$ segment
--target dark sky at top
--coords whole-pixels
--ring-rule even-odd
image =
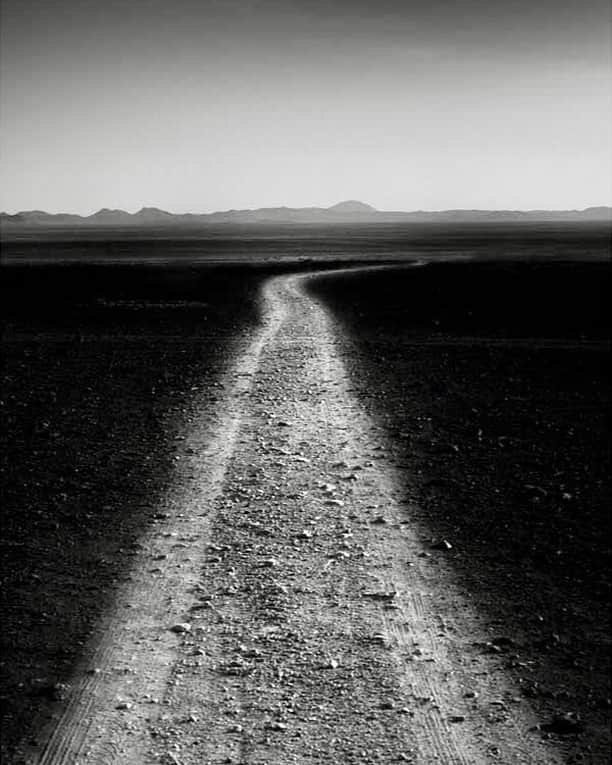
[[[177,211],[272,205],[331,204],[343,198],[360,198],[384,209],[468,207],[579,207],[610,202],[611,131],[610,12],[608,0],[526,0],[438,2],[285,0],[104,0],[3,0],[2,5],[1,87],[2,173],[1,208],[91,211],[105,205],[134,209],[151,204]]]

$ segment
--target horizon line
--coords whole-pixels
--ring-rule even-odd
[[[314,210],[329,211],[347,204],[357,204],[373,213],[390,214],[430,214],[456,212],[499,212],[526,213],[549,212],[553,213],[574,212],[583,212],[593,209],[612,209],[612,204],[590,204],[583,207],[532,207],[528,208],[508,207],[452,207],[433,209],[420,208],[407,210],[399,209],[380,209],[358,200],[343,200],[327,207],[319,205],[312,205],[292,206],[284,204],[268,205],[253,207],[235,207],[202,211],[171,211],[156,205],[144,205],[133,211],[124,208],[103,206],[88,213],[81,213],[64,210],[53,212],[35,207],[27,209],[15,209],[15,212],[10,212],[6,209],[0,211],[0,215],[8,215],[12,216],[29,213],[41,213],[47,215],[67,215],[85,218],[91,217],[103,212],[123,213],[132,216],[148,211],[153,211],[174,216],[190,215],[197,216],[206,216],[220,214],[251,212],[266,210]]]

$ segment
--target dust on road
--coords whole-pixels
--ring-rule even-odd
[[[444,543],[433,548],[426,529],[419,527],[376,426],[364,413],[352,393],[343,360],[344,346],[326,311],[303,290],[305,276],[279,276],[264,287],[265,321],[226,379],[215,422],[195,422],[186,437],[175,483],[145,539],[130,581],[84,657],[69,696],[43,728],[38,745],[23,754],[26,761],[45,763],[269,763],[487,763],[555,763],[563,760],[537,729],[539,721],[498,664],[474,647],[490,639],[483,621],[445,563]]]

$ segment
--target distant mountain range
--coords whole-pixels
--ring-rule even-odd
[[[194,225],[239,224],[299,224],[436,222],[445,223],[580,221],[612,221],[612,207],[590,207],[583,210],[554,211],[540,210],[521,211],[511,210],[470,210],[462,209],[439,211],[420,211],[406,212],[380,211],[365,203],[353,200],[348,200],[327,208],[314,207],[298,208],[280,207],[225,211],[203,214],[175,214],[153,207],[146,207],[133,214],[122,210],[104,208],[89,216],[64,213],[51,214],[43,211],[25,211],[14,214],[0,213],[0,223],[9,227],[76,227],[85,226],[103,227],[108,226],[123,227],[130,226],[153,227]]]

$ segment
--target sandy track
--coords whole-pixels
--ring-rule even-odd
[[[473,647],[491,639],[468,596],[455,585],[442,551],[431,551],[427,530],[416,526],[378,432],[351,393],[343,358],[344,344],[323,308],[304,293],[304,277],[275,277],[264,286],[265,322],[228,376],[215,421],[205,412],[187,434],[176,483],[160,510],[160,519],[143,540],[138,564],[74,678],[70,695],[41,733],[39,745],[24,753],[25,761],[44,763],[308,763],[414,763],[561,762],[560,758],[533,728],[539,722],[492,658]],[[169,630],[178,622],[187,625],[184,634]]]

